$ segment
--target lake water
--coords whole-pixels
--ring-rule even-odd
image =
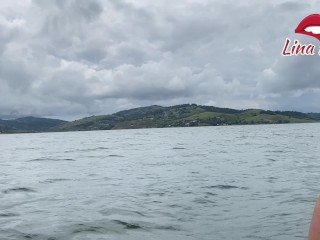
[[[285,240],[306,239],[316,199],[320,192],[320,124],[294,124],[288,125],[232,126],[188,128],[154,129],[32,134],[0,135],[0,240],[37,239],[35,240],[93,240],[116,239],[159,240],[237,240],[248,239]]]

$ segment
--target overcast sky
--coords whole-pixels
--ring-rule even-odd
[[[306,112],[320,112],[320,56],[282,57],[281,52],[286,38],[297,39],[306,45],[310,43],[320,46],[320,42],[312,37],[294,34],[294,30],[303,18],[313,13],[320,12],[320,3],[313,1],[246,0],[240,1],[218,0],[69,0],[1,0],[0,8],[0,118],[8,118],[31,115],[36,116],[57,117],[68,119],[96,114],[105,114],[136,107],[156,104],[166,106],[184,103],[193,103],[241,109],[250,108],[259,108],[275,110],[296,110]]]

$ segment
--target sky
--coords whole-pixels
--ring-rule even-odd
[[[64,119],[74,119],[86,116],[113,113],[122,110],[136,107],[154,105],[169,106],[179,104],[192,103],[240,109],[257,108],[272,110],[293,110],[305,112],[320,112],[320,56],[301,56],[283,57],[281,54],[286,38],[299,40],[302,44],[314,44],[318,48],[320,42],[312,37],[294,33],[295,29],[303,18],[314,13],[320,13],[320,3],[316,1],[246,0],[241,1],[221,0],[111,0],[1,0],[0,8],[0,117],[5,119],[26,116],[57,117]]]

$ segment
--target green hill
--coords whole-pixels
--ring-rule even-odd
[[[320,113],[305,113],[289,111],[268,111],[257,109],[238,110],[226,108],[221,108],[209,106],[202,106],[194,104],[185,104],[168,107],[153,106],[137,108],[118,112],[110,115],[92,116],[70,122],[55,119],[28,117],[11,120],[0,120],[0,133],[14,133],[37,132],[68,131],[81,131],[100,130],[123,129],[152,128],[177,127],[209,126],[232,125],[265,124],[302,123],[320,122]]]
[[[43,132],[50,131],[52,128],[62,124],[66,122],[66,121],[55,119],[42,118],[28,117],[23,117],[25,118],[20,118],[12,120],[4,120],[0,119],[0,133],[14,133],[35,132]]]
[[[53,129],[57,131],[72,131],[95,130],[127,129],[146,128],[182,127],[197,126],[239,125],[256,124],[272,124],[295,123],[308,123],[320,121],[320,114],[309,114],[298,112],[267,111],[259,109],[238,110],[226,108],[221,108],[209,106],[202,106],[194,104],[185,104],[170,107],[154,106],[137,108],[116,113],[115,114],[89,117],[74,121],[65,123]]]

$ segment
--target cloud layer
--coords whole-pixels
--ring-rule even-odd
[[[0,3],[0,117],[7,118],[26,115],[71,117],[109,113],[133,107],[155,104],[168,105],[186,103],[212,104],[223,107],[281,109],[307,111],[320,111],[316,103],[319,98],[320,82],[318,78],[320,71],[318,67],[319,57],[281,57],[281,50],[286,38],[298,39],[302,42],[320,44],[308,36],[298,36],[293,33],[299,22],[320,7],[315,1],[271,1],[263,2],[256,0],[251,1],[201,0],[153,1],[141,0],[137,1],[123,0],[112,1],[84,0],[20,1],[17,3],[7,0]]]

